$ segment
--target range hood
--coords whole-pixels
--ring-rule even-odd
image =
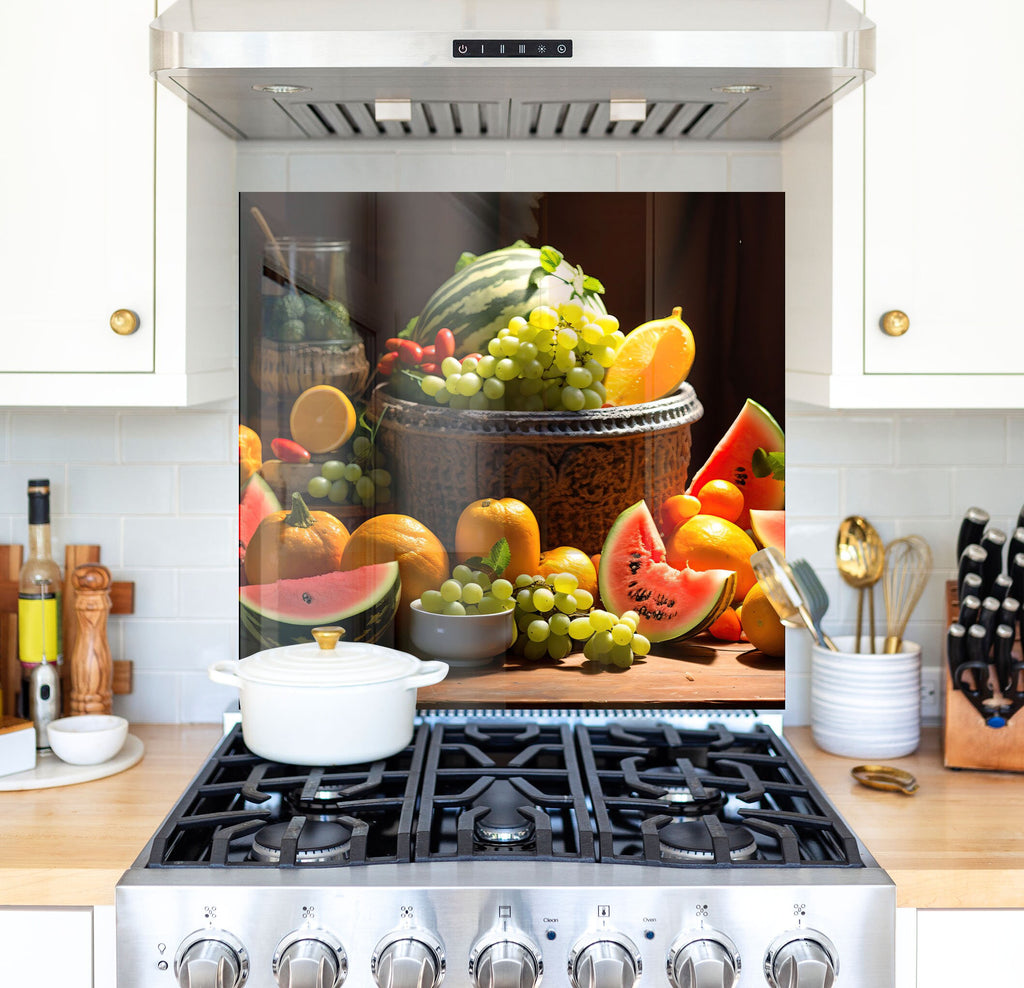
[[[841,0],[288,0],[178,0],[151,24],[151,74],[224,132],[237,139],[393,140],[398,139],[584,139],[591,138],[780,140],[802,127],[870,77],[874,69],[874,24]]]

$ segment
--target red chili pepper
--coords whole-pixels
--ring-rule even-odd
[[[423,350],[421,346],[414,341],[406,339],[401,341],[401,344],[397,350],[398,356],[402,363],[415,366],[421,362],[423,355]]]
[[[437,374],[439,366],[440,365],[430,362],[420,364],[420,369],[426,374]]]
[[[283,462],[292,463],[308,463],[311,458],[310,452],[293,440],[279,437],[272,440],[270,445],[275,456]]]
[[[392,373],[395,364],[398,359],[399,355],[397,351],[393,351],[384,354],[380,359],[377,366],[377,371],[383,375],[388,376]]]
[[[437,332],[435,340],[435,354],[436,362],[440,364],[447,358],[455,355],[455,340],[454,335],[450,329],[446,328],[442,328]]]
[[[400,338],[390,338],[386,340],[385,345],[387,351],[395,351],[399,349],[404,340]]]
[[[434,344],[422,347],[422,359],[428,361],[434,361],[436,353],[436,348]]]

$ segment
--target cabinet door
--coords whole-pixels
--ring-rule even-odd
[[[1022,271],[1024,267],[1024,189],[1019,178],[1024,170],[1024,117],[1019,92],[1019,38],[1024,28],[1024,5],[986,2],[965,6],[955,0],[872,0],[867,11],[877,25],[877,74],[865,86],[865,228],[864,369],[867,374],[1024,374],[1024,349],[1019,342]],[[889,337],[879,329],[879,319],[889,310],[903,310],[911,325],[905,336]]]
[[[42,2],[5,4],[0,19],[0,61],[11,90],[5,104],[3,149],[0,153],[0,213],[3,217],[0,258],[4,289],[0,306],[0,372],[51,372],[153,371],[154,361],[153,313],[154,85],[148,74],[147,26],[153,15],[153,4],[137,0],[96,0],[90,3]],[[109,325],[113,311],[128,308],[139,316],[139,329],[130,336],[118,336]]]
[[[0,908],[0,955],[3,959],[3,984],[8,985],[30,985],[34,988],[93,988],[93,929],[91,908]]]
[[[1017,958],[1017,948],[1024,930],[1024,910],[992,910],[970,909],[934,910],[917,910],[917,988],[938,988],[986,984],[1016,986],[1021,984],[1020,964]],[[984,953],[990,945],[996,945],[991,956]]]

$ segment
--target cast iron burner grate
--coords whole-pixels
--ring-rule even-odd
[[[407,749],[372,764],[312,768],[275,764],[248,751],[237,726],[226,736],[157,832],[146,854],[146,867],[282,868],[345,867],[380,863],[527,859],[631,864],[674,868],[729,867],[865,866],[855,837],[784,742],[762,723],[738,732],[714,723],[703,729],[683,729],[646,717],[599,724],[517,720],[510,716],[420,725]],[[346,835],[327,843],[324,835]]]

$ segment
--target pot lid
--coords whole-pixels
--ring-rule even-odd
[[[237,675],[245,681],[263,684],[317,688],[334,687],[351,687],[392,682],[406,678],[416,673],[422,665],[419,659],[410,654],[382,646],[365,643],[338,643],[341,629],[318,629],[313,630],[319,640],[297,645],[290,645],[263,651],[242,659],[238,664]]]

